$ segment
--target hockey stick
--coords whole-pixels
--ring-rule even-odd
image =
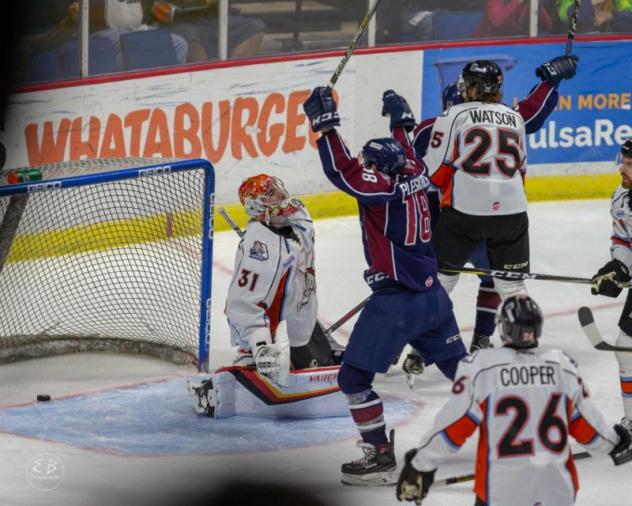
[[[375,2],[369,10],[362,20],[356,33],[345,53],[335,70],[327,86],[330,88],[334,87],[342,72],[350,58],[366,28],[370,20],[373,16],[381,0],[374,0]]]
[[[588,278],[571,277],[554,275],[531,273],[524,273],[512,271],[508,271],[480,268],[470,268],[465,267],[458,269],[441,269],[442,272],[459,273],[482,275],[486,275],[497,278],[507,280],[539,280],[565,282],[570,283],[592,285],[593,281]],[[632,282],[624,282],[614,281],[616,285],[622,288],[631,288]]]
[[[453,477],[437,480],[434,481],[432,486],[443,486],[470,481],[475,479],[475,474],[467,474],[465,475],[455,476]],[[592,457],[588,452],[580,452],[573,454],[574,460],[581,460]]]
[[[587,307],[580,307],[578,311],[578,317],[584,333],[594,348],[601,351],[628,352],[632,352],[632,347],[622,347],[610,344],[604,340],[594,320],[594,317],[591,309]]]
[[[572,49],[572,45],[575,37],[578,16],[581,3],[581,0],[574,0],[572,12],[569,21],[569,25],[567,41],[565,51],[565,55],[570,55]]]

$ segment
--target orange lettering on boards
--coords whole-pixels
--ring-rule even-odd
[[[271,157],[280,152],[289,153],[304,150],[307,144],[316,149],[317,133],[312,132],[302,106],[310,90],[300,90],[285,94],[274,92],[262,97],[237,97],[234,101],[222,100],[217,103],[205,102],[199,108],[189,102],[176,105],[171,121],[169,111],[161,107],[133,110],[123,116],[111,112],[104,121],[94,116],[88,117],[62,118],[56,128],[52,121],[45,121],[40,125],[33,123],[27,125],[24,132],[29,163],[33,165],[89,158],[123,157],[127,156],[195,158],[204,156],[214,163],[220,163],[230,145],[230,155],[237,160],[246,158]],[[334,90],[334,99],[338,102],[338,96]]]
[[[43,125],[42,139],[40,144],[38,133],[38,125],[34,123],[29,124],[25,129],[25,136],[29,165],[38,165],[63,161],[65,153],[71,122],[68,118],[63,118],[60,122],[57,131],[54,133],[52,121],[45,121]]]

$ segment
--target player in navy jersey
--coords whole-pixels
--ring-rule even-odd
[[[404,99],[390,89],[383,95],[383,114],[390,116],[391,138],[372,139],[366,143],[359,158],[353,157],[336,129],[340,122],[330,88],[320,87],[314,90],[303,106],[314,131],[321,131],[318,148],[325,174],[336,187],[357,199],[365,254],[369,267],[365,272],[365,279],[373,293],[355,325],[345,352],[338,379],[341,390],[347,397],[352,415],[362,437],[360,444],[365,453],[364,458],[342,465],[342,483],[357,485],[387,485],[395,482],[394,472],[396,468],[392,431],[390,442],[387,438],[381,399],[371,386],[376,372],[384,373],[409,342],[428,363],[435,363],[448,378],[453,379],[458,362],[466,354],[448,295],[438,281],[436,259],[430,243],[431,236],[430,217],[426,192],[429,182],[407,136],[406,128],[413,129],[415,122],[412,112]]]
[[[532,88],[526,98],[518,102],[514,109],[524,118],[526,134],[534,133],[541,128],[545,121],[557,105],[558,97],[557,88],[560,82],[554,83],[542,77],[542,81]],[[491,346],[490,340],[495,328],[495,315],[501,300],[494,287],[493,279],[488,276],[480,276],[480,282],[476,306],[476,317],[473,337],[470,346],[470,352]],[[430,140],[430,136],[436,117],[428,118],[417,124],[413,132],[413,144],[417,157],[421,160],[425,156]],[[442,94],[442,107],[444,111],[454,105],[461,104],[464,100],[458,81],[447,85]],[[469,260],[475,267],[489,269],[490,265],[485,242],[480,240],[471,253]],[[427,192],[431,216],[431,225],[433,229],[439,215],[440,209],[439,194],[436,187],[431,186]],[[413,352],[407,355],[403,366],[406,373],[420,374],[423,370],[423,365],[419,356]]]

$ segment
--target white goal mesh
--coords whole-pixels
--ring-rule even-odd
[[[205,160],[182,161],[158,159],[109,159],[65,163],[39,167],[44,180],[0,186],[0,362],[68,352],[100,350],[145,353],[179,362],[192,361],[204,366],[208,345],[210,292],[213,188],[213,169]]]

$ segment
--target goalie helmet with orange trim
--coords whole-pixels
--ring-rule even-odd
[[[291,200],[287,191],[283,183],[279,178],[265,174],[260,174],[255,176],[250,177],[243,181],[239,188],[238,193],[240,201],[246,212],[252,219],[273,225],[283,221],[285,217],[290,215],[297,211],[295,203]]]

